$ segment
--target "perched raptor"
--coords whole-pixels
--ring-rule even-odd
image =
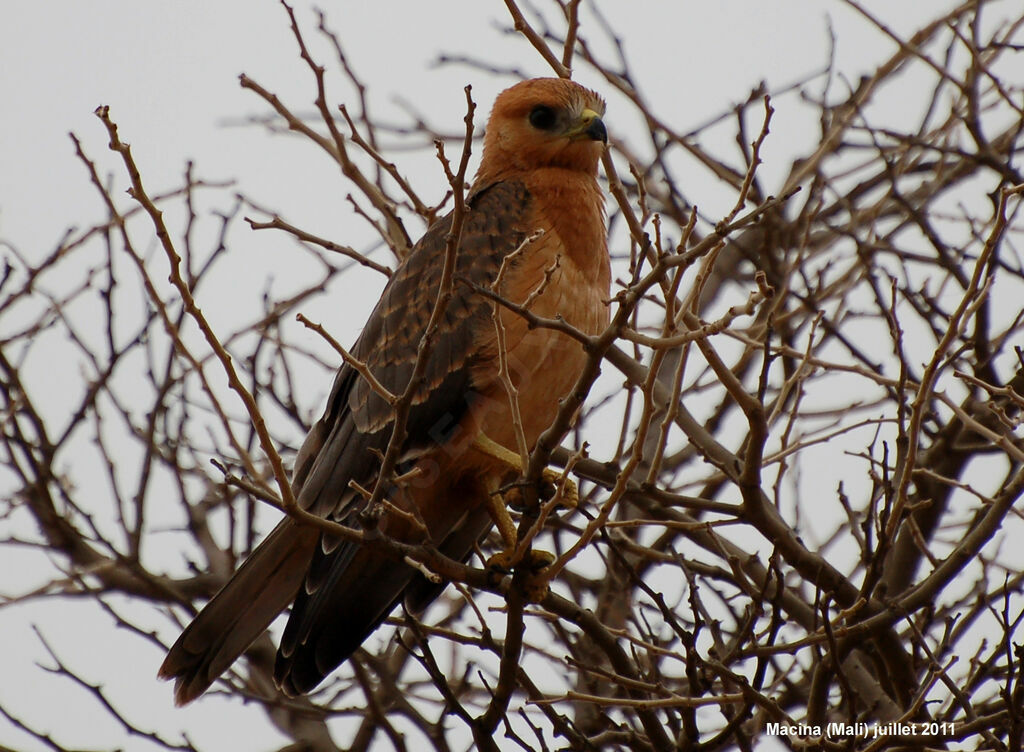
[[[486,128],[481,164],[467,199],[455,262],[455,283],[427,356],[425,372],[408,413],[400,469],[408,481],[394,484],[387,497],[396,508],[417,509],[433,543],[447,556],[464,561],[496,521],[507,546],[513,544],[515,531],[496,492],[518,473],[517,421],[531,449],[582,372],[586,356],[579,342],[551,328],[529,326],[524,317],[481,292],[492,287],[503,298],[546,318],[559,317],[588,334],[607,326],[610,277],[602,194],[597,181],[597,166],[606,138],[603,100],[593,92],[564,79],[534,79],[513,86],[498,95]],[[375,548],[333,538],[285,517],[189,625],[167,654],[159,676],[176,679],[176,702],[186,704],[202,694],[288,605],[292,606],[275,664],[275,682],[290,696],[310,691],[357,649],[404,597],[411,608],[424,608],[441,590],[412,566]],[[394,408],[354,369],[346,364],[339,370],[323,417],[313,426],[296,459],[292,483],[299,505],[314,513],[357,528],[362,501],[349,482],[372,489],[393,430]],[[352,352],[392,395],[404,392],[416,365],[418,347],[437,300],[452,214],[433,224],[394,272]],[[385,513],[378,528],[393,539],[419,544],[424,537],[407,515]],[[517,392],[518,422],[498,365],[501,353]]]

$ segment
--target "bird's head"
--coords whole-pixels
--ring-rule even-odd
[[[485,132],[483,156],[478,177],[494,177],[503,173],[553,167],[582,171],[594,176],[607,136],[602,118],[606,104],[598,94],[569,80],[556,78],[541,78],[523,81],[503,91],[496,99]]]

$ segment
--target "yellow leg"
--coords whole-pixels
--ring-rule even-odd
[[[579,496],[576,484],[569,478],[563,478],[560,472],[552,468],[545,468],[542,472],[541,481],[543,494],[549,499],[553,498],[561,492],[558,500],[560,505],[570,509],[575,509],[578,505]],[[521,473],[525,470],[520,456],[482,434],[478,434],[472,446],[479,451],[500,461],[509,467]],[[514,503],[509,500],[510,495],[514,498],[521,493],[518,489],[512,489],[505,494],[506,503]]]
[[[504,500],[500,493],[494,492],[488,497],[489,512],[501,536],[506,551],[515,549],[517,542],[517,529],[509,513]]]
[[[503,573],[508,573],[516,566],[525,565],[531,572],[525,583],[526,597],[532,601],[541,601],[548,591],[548,578],[544,576],[544,571],[556,559],[552,553],[533,549],[520,561],[515,560],[519,534],[506,506],[510,496],[522,493],[517,489],[511,489],[503,494],[498,492],[491,494],[488,499],[489,511],[502,539],[504,549],[488,559],[487,566]],[[545,468],[542,477],[543,491],[551,490],[550,498],[558,498],[559,503],[574,509],[578,503],[578,490],[574,482],[551,468]],[[481,434],[474,441],[473,448],[499,460],[510,468],[522,474],[523,468],[520,456]]]

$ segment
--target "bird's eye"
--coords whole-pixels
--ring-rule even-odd
[[[532,109],[529,115],[529,122],[536,128],[540,130],[551,130],[555,125],[557,119],[555,111],[551,107],[544,105],[538,105]]]

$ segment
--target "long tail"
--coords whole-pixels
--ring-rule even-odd
[[[300,589],[319,537],[315,528],[299,526],[287,518],[260,544],[226,584],[200,612],[171,648],[159,671],[159,678],[176,680],[175,699],[177,705],[185,705],[200,696],[252,643],[293,600]]]
[[[328,554],[318,549],[312,559],[308,577],[299,592],[283,635],[275,666],[275,681],[285,694],[294,696],[310,692],[331,672],[351,655],[388,616],[401,599],[405,599],[410,610],[418,611],[426,607],[445,587],[444,583],[434,584],[407,563],[384,556],[378,551],[352,543],[343,543]],[[486,505],[480,505],[450,526],[452,531],[439,546],[443,553],[458,560],[467,559],[474,544],[482,539],[492,524]]]

